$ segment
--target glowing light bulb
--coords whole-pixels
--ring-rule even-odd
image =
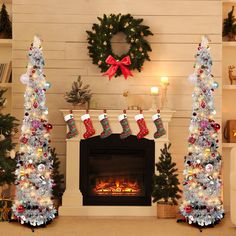
[[[203,192],[199,192],[198,195],[200,197],[204,196],[203,195]]]
[[[31,197],[35,197],[36,195],[36,193],[35,192],[31,192],[30,195]]]

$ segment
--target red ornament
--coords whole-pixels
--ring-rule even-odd
[[[191,213],[192,211],[192,207],[193,206],[189,205],[184,208],[184,209],[186,213]]]
[[[26,144],[28,141],[29,140],[25,137],[22,137],[21,140],[22,143]]]
[[[206,104],[203,100],[201,103],[201,107],[204,108],[206,107]]]
[[[35,70],[32,70],[32,73],[35,73]]]
[[[194,144],[196,140],[195,138],[191,136],[190,138],[189,136],[188,142],[192,144]]]
[[[23,205],[19,205],[17,208],[18,213],[22,213],[26,210],[25,209]]]
[[[46,129],[49,131],[53,128],[51,124],[49,122],[46,126]]]
[[[214,124],[214,129],[217,131],[221,130],[220,129],[220,125],[217,123]]]
[[[44,157],[47,157],[47,153],[44,153]]]
[[[36,108],[38,107],[38,103],[36,102],[34,102],[33,107]]]

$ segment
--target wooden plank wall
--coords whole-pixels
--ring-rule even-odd
[[[214,65],[213,72],[217,80],[221,85],[221,30],[222,16],[221,1],[217,0],[149,0],[145,1],[129,0],[99,0],[95,1],[89,0],[13,0],[13,28],[14,32],[13,53],[13,76],[14,80],[13,95],[13,109],[16,116],[21,120],[23,113],[23,99],[24,87],[19,80],[19,76],[24,73],[27,62],[26,53],[34,34],[39,34],[44,40],[43,46],[46,60],[45,74],[53,87],[47,92],[47,104],[49,108],[49,118],[54,126],[52,137],[52,145],[55,146],[62,162],[62,171],[65,172],[65,133],[66,127],[59,109],[64,108],[70,108],[63,98],[65,91],[69,90],[72,82],[78,75],[82,75],[82,79],[91,86],[93,93],[93,103],[98,108],[123,109],[128,104],[122,94],[126,89],[130,92],[137,104],[142,104],[142,108],[150,108],[151,104],[150,93],[150,86],[159,85],[160,76],[169,76],[170,82],[168,93],[169,106],[176,112],[170,128],[173,155],[181,174],[183,167],[183,158],[187,151],[187,142],[189,119],[191,112],[191,93],[193,88],[187,80],[187,76],[193,71],[194,55],[202,34],[207,34],[210,38]],[[115,13],[130,13],[137,17],[143,18],[145,24],[150,26],[154,36],[149,38],[153,50],[151,54],[151,62],[145,62],[143,73],[134,73],[134,77],[126,81],[122,77],[109,81],[102,76],[98,68],[92,64],[87,54],[86,30],[90,30],[93,22],[97,22],[96,17],[105,14]],[[221,89],[216,94],[217,119],[221,122]],[[118,42],[115,47],[120,47]]]

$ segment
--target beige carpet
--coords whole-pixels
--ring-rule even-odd
[[[122,218],[118,217],[106,218],[92,218],[70,217],[59,217],[45,228],[35,229],[34,234],[30,229],[15,223],[0,222],[0,236],[50,236],[48,235],[57,236],[121,236],[200,236],[236,236],[236,228],[231,223],[229,218],[227,217],[218,225],[213,228],[208,229],[204,229],[201,234],[199,230],[184,223],[178,223],[174,220],[162,220],[151,217],[144,217]]]

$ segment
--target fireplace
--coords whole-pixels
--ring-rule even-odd
[[[145,139],[137,140],[136,134],[139,132],[139,128],[134,118],[138,111],[136,110],[127,110],[127,114],[131,130],[134,135],[125,140],[120,140],[119,134],[123,131],[117,117],[121,114],[121,110],[107,110],[110,125],[114,135],[106,139],[102,140],[99,136],[84,140],[82,135],[86,130],[81,118],[85,111],[83,110],[73,110],[74,119],[79,133],[77,137],[66,140],[66,189],[62,198],[62,205],[59,209],[59,215],[68,216],[156,216],[156,204],[151,203],[151,189],[152,175],[154,167],[154,148],[155,150],[155,162],[157,162],[160,155],[160,150],[166,142],[169,142],[169,131],[168,127],[174,113],[174,111],[168,110],[161,111],[163,123],[167,134],[158,139],[154,140],[153,135],[157,131],[152,119],[153,111],[143,111],[149,132]],[[98,118],[101,113],[101,110],[90,110],[89,112],[97,135],[104,131]],[[62,110],[63,116],[69,114],[70,110]]]
[[[154,171],[155,149],[155,144],[153,140],[144,139],[138,140],[136,136],[131,136],[126,139],[122,140],[118,134],[114,134],[105,139],[102,139],[98,136],[85,140],[80,140],[80,190],[83,196],[83,205],[87,205],[130,206],[151,206],[151,193],[152,179]]]

